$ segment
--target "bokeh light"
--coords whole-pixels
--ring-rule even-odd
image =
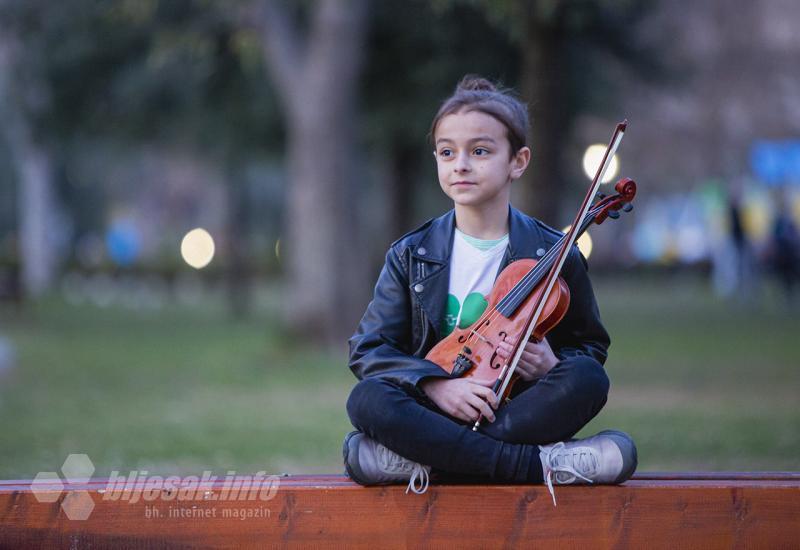
[[[588,259],[591,254],[593,246],[592,240],[588,232],[584,232],[577,240],[577,245],[584,257]],[[571,224],[567,226],[562,230],[566,234],[571,228]]]
[[[204,229],[200,228],[195,228],[187,233],[184,237],[181,243],[181,254],[185,262],[195,269],[201,269],[208,265],[213,258],[215,251],[215,247],[213,239],[209,233]]]
[[[583,158],[583,168],[585,173],[590,180],[594,177],[606,151],[607,146],[602,144],[593,144],[588,147],[585,152]],[[601,183],[608,183],[616,176],[619,170],[618,154],[612,158],[606,173],[601,180]]]

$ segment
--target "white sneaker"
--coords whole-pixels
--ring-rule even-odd
[[[616,484],[624,482],[632,476],[638,463],[636,447],[632,439],[624,432],[613,430],[606,430],[586,439],[574,440],[539,447],[544,479],[556,505],[553,484],[595,483],[602,484]]]
[[[362,485],[374,485],[398,483],[408,481],[407,494],[409,490],[417,494],[425,493],[429,484],[430,467],[408,460],[366,436],[362,432],[354,431],[346,436],[343,446],[343,455],[345,468],[350,478]]]

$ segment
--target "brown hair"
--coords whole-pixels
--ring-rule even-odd
[[[527,145],[527,137],[529,126],[527,107],[507,89],[498,89],[491,81],[476,75],[465,75],[458,84],[452,96],[443,102],[432,122],[429,133],[429,141],[434,145],[436,129],[439,123],[445,116],[463,111],[467,112],[478,111],[493,117],[505,126],[511,149],[512,156]]]

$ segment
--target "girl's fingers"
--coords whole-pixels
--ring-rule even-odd
[[[457,417],[462,420],[466,422],[470,422],[477,416],[477,412],[467,402],[462,402],[457,412],[458,412]]]
[[[527,360],[521,360],[518,365],[517,368],[524,380],[529,381],[536,377],[539,370],[534,362]]]
[[[523,367],[520,365],[517,370],[518,373],[523,380],[528,381],[530,380],[533,375],[532,376],[531,369],[529,368]]]
[[[537,369],[542,365],[543,359],[543,355],[539,353],[523,352],[523,357],[526,363],[528,363],[532,368]]]
[[[477,393],[482,400],[489,403],[492,407],[496,409],[498,405],[498,400],[496,395],[491,389],[487,388],[481,388],[481,391]]]
[[[476,412],[482,415],[491,422],[495,421],[495,416],[493,411],[486,401],[477,395],[473,394],[468,403]],[[478,416],[477,413],[472,419],[477,420]]]

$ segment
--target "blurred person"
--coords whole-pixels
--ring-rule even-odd
[[[753,251],[744,226],[742,208],[741,191],[736,187],[729,195],[728,204],[729,234],[732,245],[733,262],[734,270],[732,274],[733,286],[731,290],[740,299],[748,302],[754,299],[753,289],[755,282],[755,264]]]
[[[497,274],[508,264],[522,258],[539,259],[562,234],[510,206],[510,186],[527,168],[530,158],[527,109],[517,98],[480,77],[466,76],[439,109],[430,131],[441,189],[454,202],[454,209],[410,232],[391,245],[368,308],[350,341],[350,368],[359,380],[348,398],[347,411],[356,430],[345,438],[343,452],[347,474],[361,485],[408,483],[408,491],[425,492],[432,469],[440,479],[482,479],[495,482],[546,483],[555,501],[553,483],[620,483],[630,478],[637,464],[636,448],[627,433],[609,430],[582,440],[570,439],[600,411],[606,402],[609,383],[604,367],[610,339],[600,320],[585,260],[574,246],[561,273],[571,292],[570,307],[563,320],[540,342],[526,342],[518,367],[520,378],[511,401],[501,408],[489,382],[455,377],[424,357],[432,347],[456,328],[467,328],[482,315]],[[512,345],[499,341],[497,354],[508,361]],[[481,414],[489,423],[474,432],[470,426]]]
[[[795,289],[800,279],[800,233],[792,217],[789,200],[779,200],[775,219],[772,227],[770,249],[769,254],[772,266],[785,292],[787,304],[792,304],[795,294]]]

